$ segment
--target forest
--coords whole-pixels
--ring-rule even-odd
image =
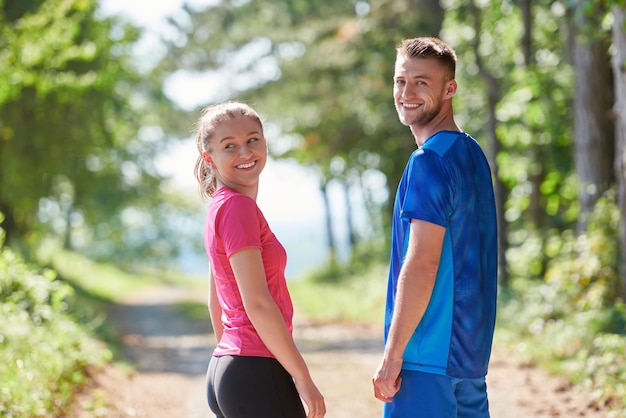
[[[459,90],[454,102],[457,124],[477,139],[488,157],[495,181],[499,239],[500,314],[512,344],[521,339],[537,343],[535,356],[559,364],[562,371],[595,391],[600,402],[626,401],[626,97],[626,2],[622,0],[353,0],[332,2],[313,0],[225,0],[186,4],[162,28],[161,48],[144,55],[138,48],[143,29],[121,16],[104,16],[97,0],[0,0],[0,219],[2,251],[12,251],[37,266],[37,249],[49,242],[94,261],[112,262],[130,272],[169,267],[189,242],[189,223],[198,222],[199,199],[182,194],[159,169],[156,156],[171,144],[188,139],[199,109],[183,108],[165,93],[167,81],[182,74],[219,73],[223,80],[218,91],[207,93],[215,102],[238,99],[255,105],[281,132],[270,150],[274,159],[288,159],[317,172],[325,204],[329,281],[388,259],[392,199],[380,200],[380,184],[371,178],[383,174],[386,196],[393,196],[408,156],[415,147],[409,131],[398,122],[391,95],[396,43],[409,36],[438,36],[457,50]],[[346,207],[354,209],[353,196],[358,195],[368,217],[365,227],[357,227],[349,210],[345,219],[336,219],[331,210],[329,186],[338,184],[345,193]],[[351,251],[348,263],[338,260],[333,222],[347,223]],[[22,309],[12,299],[7,270],[0,269],[0,303]]]

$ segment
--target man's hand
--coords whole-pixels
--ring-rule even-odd
[[[395,361],[391,361],[385,358],[383,358],[372,379],[374,391],[374,396],[378,399],[384,402],[390,402],[400,388],[402,378],[399,375],[401,370],[402,360]]]

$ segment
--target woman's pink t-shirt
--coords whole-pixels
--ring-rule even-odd
[[[288,290],[284,273],[287,259],[285,250],[270,229],[265,218],[253,199],[226,187],[216,190],[209,207],[206,221],[205,236],[205,247],[210,263],[216,286],[216,292],[222,311],[221,319],[224,329],[222,337],[214,351],[213,356],[233,355],[269,357],[274,357],[262,341],[252,324],[245,310],[235,277],[228,258],[244,248],[255,247],[260,248],[269,291],[276,303],[290,332],[292,331],[293,306]]]

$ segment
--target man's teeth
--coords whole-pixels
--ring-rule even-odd
[[[255,162],[253,162],[246,164],[238,165],[237,168],[242,169],[250,168],[251,167],[255,165]]]
[[[416,108],[420,105],[416,104],[408,104],[407,103],[403,104],[404,107],[411,108]]]

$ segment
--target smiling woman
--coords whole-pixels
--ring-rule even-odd
[[[239,102],[227,102],[206,107],[195,125],[198,155],[194,169],[202,200],[210,200],[204,227],[204,245],[210,262],[209,281],[209,312],[217,343],[209,364],[207,375],[207,399],[211,410],[219,417],[225,418],[253,414],[261,418],[283,415],[294,417],[322,418],[325,414],[324,399],[312,379],[308,368],[292,337],[294,311],[285,276],[287,257],[285,249],[272,231],[266,219],[256,202],[259,187],[260,175],[266,164],[268,152],[262,121],[258,113],[247,104]]]

